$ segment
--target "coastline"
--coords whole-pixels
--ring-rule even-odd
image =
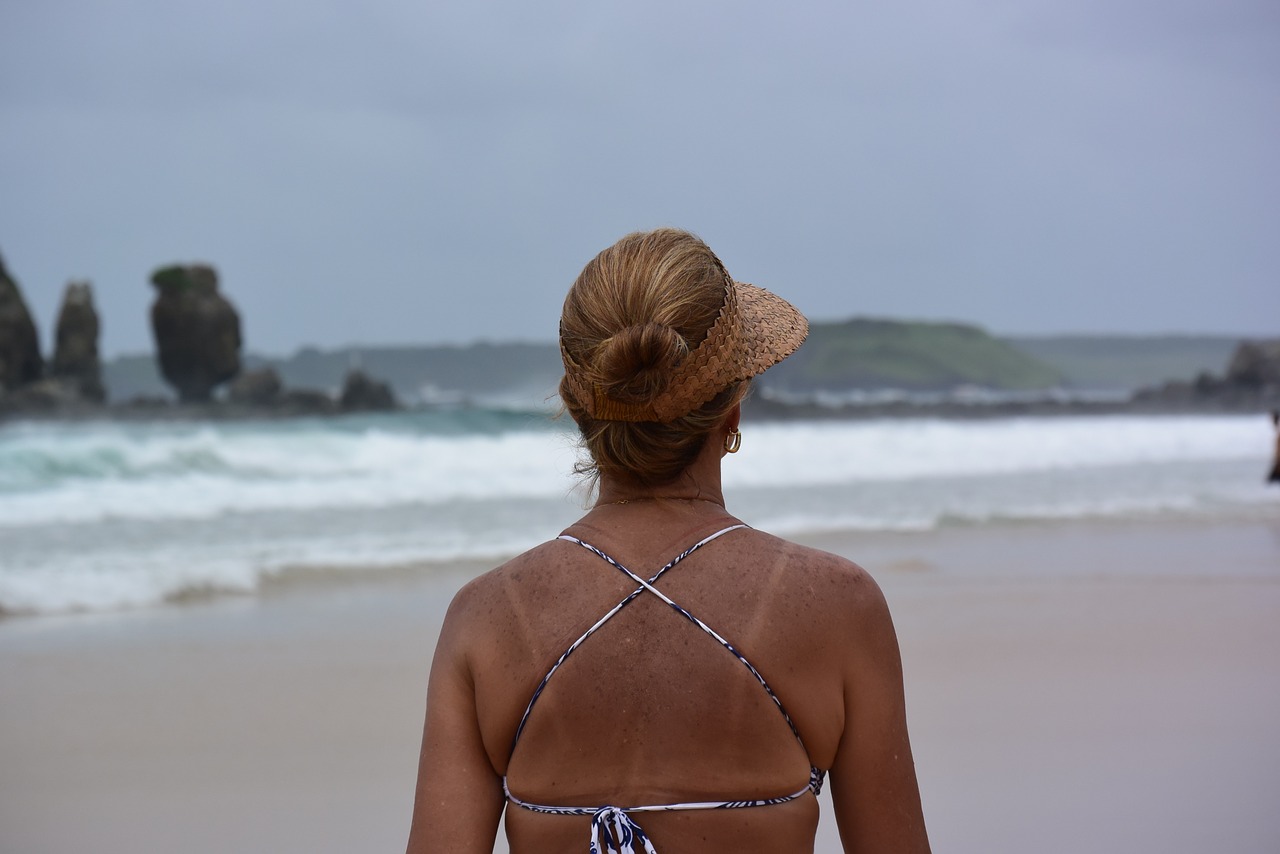
[[[913,743],[932,843],[938,852],[1001,852],[1275,850],[1280,834],[1274,803],[1280,795],[1280,684],[1273,663],[1280,633],[1280,522],[1075,521],[965,527],[904,534],[827,534],[800,539],[851,557],[873,571],[888,596],[902,645]],[[347,852],[403,849],[412,798],[426,674],[440,620],[452,592],[481,567],[469,564],[428,575],[392,572],[363,583],[274,584],[254,598],[229,598],[130,612],[0,621],[0,841],[10,850]],[[839,851],[833,819],[825,807],[816,851]]]

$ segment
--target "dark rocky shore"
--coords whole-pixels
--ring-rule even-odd
[[[967,400],[964,395],[941,395],[934,399],[908,398],[830,405],[813,402],[782,401],[760,394],[750,404],[751,415],[758,418],[795,419],[909,417],[978,418],[1040,416],[1133,414],[1154,415],[1196,414],[1251,414],[1280,410],[1280,340],[1240,342],[1221,377],[1207,372],[1189,381],[1171,381],[1121,396],[1091,397],[1059,392],[1013,396],[978,393]]]

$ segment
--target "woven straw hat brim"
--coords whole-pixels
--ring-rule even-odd
[[[808,321],[791,303],[763,288],[734,281],[737,296],[743,359],[741,375],[734,380],[743,380],[756,376],[794,353],[806,339],[809,328]]]
[[[753,285],[726,280],[724,305],[706,337],[675,369],[665,391],[646,404],[614,400],[597,384],[589,380],[586,371],[575,362],[561,340],[561,352],[566,370],[564,388],[592,418],[617,421],[644,421],[668,423],[697,409],[733,384],[753,377],[792,354],[805,341],[809,325],[802,314],[787,301],[764,289]]]

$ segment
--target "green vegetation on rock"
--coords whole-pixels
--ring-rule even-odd
[[[169,265],[157,269],[152,273],[151,280],[152,284],[162,291],[182,293],[188,288],[189,281],[186,269],[180,265]]]
[[[977,326],[953,323],[905,322],[859,318],[840,323],[812,323],[809,339],[795,355],[769,372],[767,385],[792,391],[874,389],[945,390],[967,385],[1006,390],[1028,390],[1054,387],[1062,382],[1062,376],[1048,365],[992,336]]]

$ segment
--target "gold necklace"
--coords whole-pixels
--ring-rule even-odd
[[[716,500],[697,497],[661,496],[641,496],[634,498],[629,498],[603,502],[597,501],[594,506],[615,505],[626,505],[634,502],[667,500],[672,501],[685,501],[689,502],[698,501],[713,504],[724,509],[725,505],[721,502]]]

